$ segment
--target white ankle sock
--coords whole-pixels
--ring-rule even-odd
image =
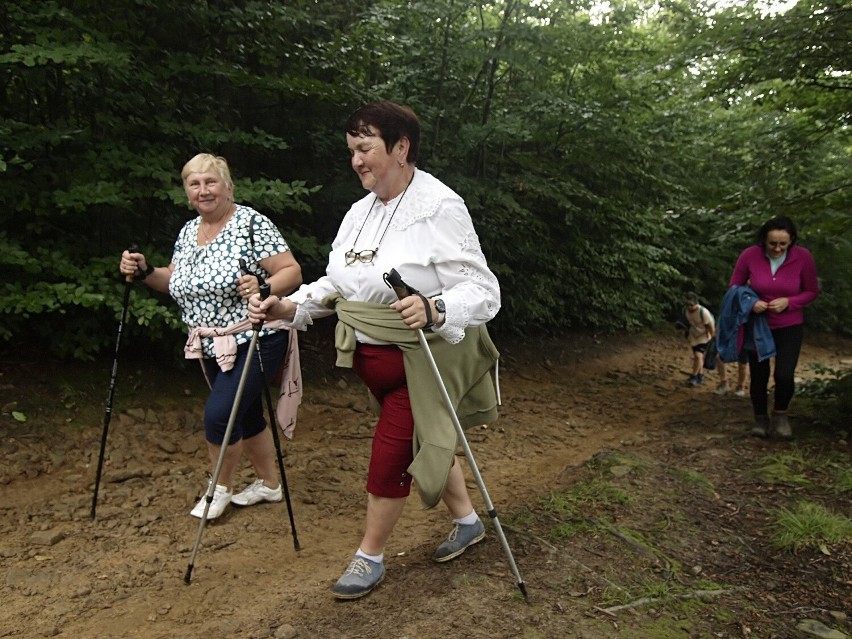
[[[464,517],[455,519],[453,521],[462,525],[470,525],[475,524],[479,519],[479,517],[474,509],[471,513]]]
[[[383,563],[383,553],[376,555],[370,555],[364,552],[359,548],[357,552],[356,551],[356,556],[364,558],[377,563]]]

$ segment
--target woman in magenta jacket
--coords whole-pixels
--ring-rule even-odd
[[[795,224],[788,217],[778,216],[766,222],[759,230],[756,244],[745,249],[738,258],[728,285],[748,285],[758,294],[759,299],[752,308],[752,313],[765,313],[775,342],[776,350],[774,378],[775,383],[774,400],[771,423],[769,418],[767,389],[770,375],[770,360],[759,361],[756,352],[749,352],[749,365],[751,376],[750,396],[755,417],[755,425],[750,432],[754,436],[768,437],[771,428],[778,437],[791,438],[792,432],[787,416],[787,409],[794,393],[794,375],[803,339],[803,309],[819,295],[819,286],[815,263],[810,252],[796,244],[797,234]]]

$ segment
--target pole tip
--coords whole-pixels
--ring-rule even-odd
[[[183,580],[186,585],[189,585],[191,582],[191,576],[193,568],[193,564],[189,564]]]

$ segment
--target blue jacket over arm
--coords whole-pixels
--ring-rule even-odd
[[[764,314],[751,313],[751,309],[760,298],[754,290],[747,286],[734,285],[730,287],[723,298],[717,328],[717,345],[719,356],[724,363],[731,363],[737,361],[739,352],[743,349],[756,351],[759,361],[776,356],[776,351],[773,337]]]

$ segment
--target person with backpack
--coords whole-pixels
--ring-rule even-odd
[[[684,298],[685,306],[684,313],[686,324],[686,338],[692,353],[692,373],[686,383],[691,386],[698,386],[704,382],[703,370],[707,351],[715,337],[715,322],[712,313],[705,307],[700,304],[698,294],[690,291]]]

